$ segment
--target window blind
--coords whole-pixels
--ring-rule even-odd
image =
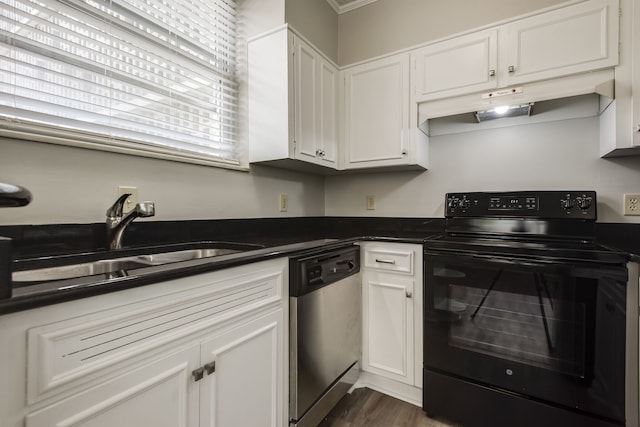
[[[235,145],[237,124],[237,84],[235,78],[236,6],[233,0],[0,0],[0,125],[6,132],[14,135],[49,136],[54,140],[84,141],[96,148],[108,149],[116,146],[133,153],[155,153],[170,157],[174,155],[194,159],[206,159],[222,165],[239,165]]]

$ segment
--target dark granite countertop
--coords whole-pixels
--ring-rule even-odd
[[[235,244],[260,244],[262,248],[209,258],[196,259],[170,264],[147,266],[129,270],[121,278],[99,275],[14,287],[12,298],[0,299],[0,314],[8,313],[155,283],[280,257],[288,257],[308,251],[354,243],[358,241],[384,241],[422,244],[425,239],[441,233],[444,229],[444,218],[373,218],[351,217],[305,217],[301,218],[278,218],[153,222],[133,223],[125,236],[125,244],[132,248],[144,246],[179,245],[187,242],[220,241]],[[67,257],[67,263],[83,260],[98,259],[105,254],[104,224],[53,224],[37,226],[0,226],[0,235],[12,238],[13,270],[46,267],[60,261],[60,257]],[[633,262],[640,262],[640,224],[599,224],[597,225],[598,241],[630,254]],[[127,256],[126,250],[113,255]],[[55,253],[55,260],[46,258]]]
[[[0,314],[26,310],[57,303],[104,294],[165,281],[282,257],[288,257],[321,250],[327,250],[353,244],[358,241],[378,241],[423,244],[423,238],[401,238],[365,236],[338,239],[331,238],[297,242],[274,246],[266,246],[230,254],[206,258],[195,259],[167,264],[145,266],[129,270],[116,277],[108,273],[46,282],[32,283],[22,286],[14,285],[11,298],[0,300]],[[105,252],[86,252],[56,257],[27,258],[14,260],[14,271],[18,271],[57,265],[62,261],[67,264],[101,259]],[[141,251],[139,249],[116,252],[113,257],[126,256]],[[165,249],[175,249],[178,244],[160,247]],[[208,242],[195,242],[196,245]]]

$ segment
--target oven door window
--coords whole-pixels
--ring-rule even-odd
[[[461,256],[425,255],[425,367],[543,399],[551,399],[575,408],[595,407],[604,416],[614,416],[611,411],[624,414],[625,294],[626,272],[618,270],[606,273],[606,269],[554,263],[516,261],[507,259]],[[614,401],[622,400],[621,406]]]

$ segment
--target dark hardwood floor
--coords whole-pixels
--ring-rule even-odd
[[[338,403],[318,427],[460,427],[444,420],[438,420],[427,417],[421,408],[367,388],[359,388],[348,394]]]

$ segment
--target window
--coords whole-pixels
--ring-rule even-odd
[[[236,168],[240,164],[236,152],[237,106],[238,102],[235,63],[236,4],[234,0],[0,0],[0,135],[50,142],[55,142]]]

